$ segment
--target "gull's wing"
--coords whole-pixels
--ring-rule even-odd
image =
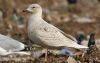
[[[23,49],[24,49],[24,44],[20,42],[9,37],[5,36],[1,34],[0,35],[0,47],[1,47],[8,51],[19,51]]]
[[[42,23],[41,27],[37,29],[39,30],[35,31],[37,32],[37,36],[39,39],[40,40],[45,44],[49,46],[53,46],[58,47],[63,46],[77,48],[87,48],[87,47],[80,45],[77,44],[77,43],[70,39],[64,36],[58,29],[59,28],[57,28],[50,24],[46,23]]]
[[[77,40],[72,36],[68,34],[67,34],[61,30],[59,29],[58,29],[63,35],[72,40],[76,42],[77,44]]]
[[[6,50],[1,47],[0,48],[0,52],[6,52]]]

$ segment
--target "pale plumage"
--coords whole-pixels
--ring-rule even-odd
[[[2,56],[9,55],[17,54],[18,55],[31,55],[31,53],[27,52],[6,52],[0,51],[0,55]]]
[[[30,5],[27,9],[27,11],[32,13],[30,16],[28,26],[28,32],[29,38],[33,41],[35,41],[33,42],[44,47],[51,48],[67,47],[71,47],[79,49],[80,48],[88,48],[85,46],[79,45],[73,40],[66,36],[64,35],[66,34],[54,26],[48,23],[42,19],[42,9],[40,5],[36,4],[34,4]]]
[[[7,51],[19,51],[24,49],[25,45],[22,43],[9,37],[5,36],[1,34],[0,35],[0,47]]]
[[[18,41],[4,35],[0,34],[0,55],[4,55],[2,56],[12,54],[26,55],[30,55],[30,53],[26,52],[22,52],[21,49],[22,51],[25,47],[26,46],[22,43]]]
[[[6,52],[6,50],[1,47],[0,48],[0,52]]]

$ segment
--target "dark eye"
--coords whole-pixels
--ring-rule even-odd
[[[31,7],[34,8],[36,7]]]

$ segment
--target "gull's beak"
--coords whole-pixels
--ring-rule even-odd
[[[32,11],[28,8],[24,10],[23,11],[23,12],[28,13],[32,13]]]
[[[23,12],[32,13],[32,10],[30,8],[26,8],[28,9],[23,10]]]
[[[23,9],[23,12],[30,13],[26,8],[24,11]]]

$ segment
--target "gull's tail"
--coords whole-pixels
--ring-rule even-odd
[[[74,46],[74,48],[81,49],[88,49],[88,47],[86,46],[76,44],[78,45]]]

